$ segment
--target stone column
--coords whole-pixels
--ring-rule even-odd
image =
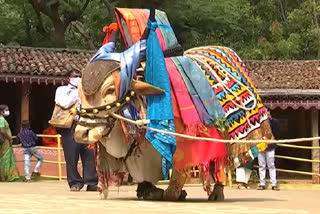
[[[319,135],[319,111],[316,109],[312,109],[311,112],[311,120],[312,124],[311,127],[312,133],[312,137],[318,137]],[[313,162],[312,165],[312,172],[315,173],[320,174],[320,167],[319,163]],[[319,153],[319,149],[313,149],[312,152],[312,159],[315,160],[320,160]],[[313,176],[312,177],[312,183],[315,184],[319,184],[320,182],[320,177],[315,175]],[[315,140],[312,142],[312,146],[315,147],[319,147],[319,140]]]

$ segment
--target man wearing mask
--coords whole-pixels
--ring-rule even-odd
[[[71,191],[79,191],[83,188],[84,184],[87,184],[87,191],[97,191],[97,183],[98,181],[94,158],[94,152],[88,148],[88,145],[80,144],[74,141],[74,130],[71,128],[64,128],[59,130],[62,137],[64,154],[66,162],[67,174],[67,180]],[[69,80],[69,84],[66,86],[61,86],[56,90],[55,103],[65,109],[70,109],[76,102],[80,103],[80,99],[78,93],[78,86],[80,79],[80,74],[75,72],[71,72]],[[77,168],[78,164],[79,156],[81,156],[81,158],[83,169],[83,177],[80,176]]]

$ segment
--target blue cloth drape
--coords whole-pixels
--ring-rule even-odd
[[[147,26],[150,30],[147,42],[147,52],[146,61],[145,78],[146,82],[150,84],[165,90],[165,93],[161,95],[149,96],[147,98],[147,102],[148,106],[147,111],[147,118],[151,121],[148,125],[148,127],[175,132],[174,121],[174,117],[172,108],[171,93],[170,83],[166,67],[163,53],[155,31],[158,26],[156,21],[152,22],[149,19]],[[146,134],[146,138],[162,156],[162,167],[164,178],[167,179],[169,174],[169,169],[172,168],[172,157],[176,149],[176,139],[174,136],[147,130]]]

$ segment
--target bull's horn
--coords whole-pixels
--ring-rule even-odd
[[[145,82],[137,80],[134,80],[132,81],[131,90],[136,92],[137,94],[146,96],[150,95],[154,95],[163,94],[165,92],[164,90],[157,87],[151,85]]]

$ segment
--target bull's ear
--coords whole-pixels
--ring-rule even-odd
[[[140,95],[148,96],[149,95],[154,95],[163,94],[165,92],[164,90],[157,87],[151,85],[147,83],[137,80],[133,80],[131,86],[131,91],[133,91]]]

